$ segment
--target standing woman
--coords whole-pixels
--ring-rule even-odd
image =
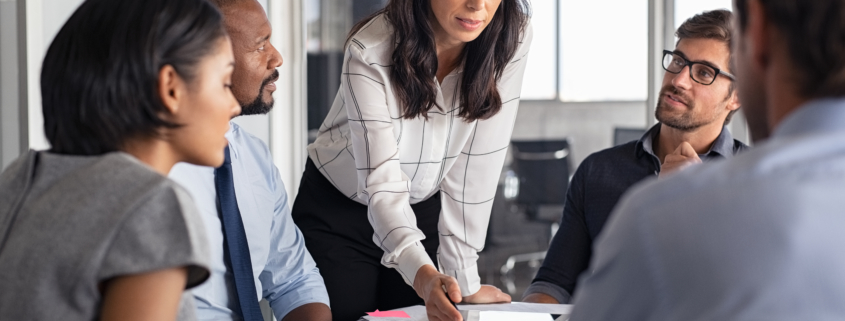
[[[194,313],[193,296],[184,291],[208,279],[208,251],[202,222],[187,192],[165,177],[173,165],[181,161],[208,166],[219,166],[223,161],[229,119],[241,111],[229,88],[234,56],[218,10],[204,0],[87,0],[76,10],[54,39],[43,62],[41,85],[45,131],[52,148],[45,151],[30,151],[13,162],[0,176],[0,320],[177,320],[192,320]]]
[[[355,320],[373,309],[392,309],[424,302],[431,320],[461,319],[450,302],[508,302],[511,298],[493,286],[481,285],[476,264],[477,252],[483,248],[491,207],[515,119],[531,35],[528,2],[521,0],[390,0],[385,9],[355,26],[347,43],[340,90],[315,142],[308,147],[309,159],[292,213],[324,278],[331,299],[334,321]]]

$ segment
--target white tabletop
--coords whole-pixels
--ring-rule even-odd
[[[488,321],[501,320],[520,320],[531,321],[552,320],[550,315],[561,315],[557,320],[566,320],[572,309],[572,305],[552,304],[545,304],[514,302],[513,303],[497,304],[459,304],[458,309],[465,312],[468,320]],[[365,316],[361,320],[376,321],[428,321],[425,309],[423,305],[418,305],[395,310],[401,310],[408,314],[410,318],[375,317]]]

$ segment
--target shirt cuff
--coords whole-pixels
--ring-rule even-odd
[[[464,297],[472,295],[479,291],[481,286],[480,279],[477,268],[477,264],[462,270],[455,270],[443,269],[441,273],[454,277],[457,281],[461,291],[462,296]]]
[[[265,297],[268,301],[277,319],[282,320],[288,314],[295,309],[306,304],[315,303],[320,303],[331,307],[329,297],[322,279],[319,275],[315,278],[310,278],[303,282],[291,282],[297,287],[287,290],[281,295],[272,300],[268,297]],[[315,267],[314,272],[318,271]]]
[[[531,284],[527,289],[523,295],[523,298],[531,294],[540,293],[548,295],[552,297],[557,300],[559,304],[569,304],[571,299],[571,294],[567,291],[561,287],[553,283],[548,282],[544,281],[536,281]]]
[[[396,259],[398,263],[397,269],[400,273],[407,284],[413,287],[416,274],[421,267],[427,264],[435,266],[422,245],[418,242],[416,242],[402,250],[400,254]]]

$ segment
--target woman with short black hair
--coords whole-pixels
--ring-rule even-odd
[[[494,287],[481,284],[475,260],[484,244],[492,203],[514,124],[531,35],[527,0],[391,0],[383,10],[355,25],[347,43],[339,92],[315,142],[308,147],[309,158],[293,211],[294,219],[306,237],[306,244],[325,280],[335,321],[356,320],[367,311],[392,309],[425,302],[431,320],[449,320],[461,318],[449,301],[478,303],[510,301],[510,297]]]
[[[45,151],[30,151],[13,162],[0,176],[0,320],[176,320],[194,320],[193,299],[186,290],[208,279],[208,251],[202,223],[187,192],[165,177],[172,166],[181,161],[208,166],[219,166],[223,161],[229,119],[241,111],[229,88],[234,56],[219,12],[205,0],[87,0],[75,11],[56,36],[45,56],[40,80],[46,136],[52,147]]]

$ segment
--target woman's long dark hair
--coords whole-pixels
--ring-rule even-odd
[[[46,137],[52,146],[51,151],[60,154],[97,155],[118,150],[128,138],[155,136],[161,128],[171,128],[179,126],[164,119],[161,115],[168,112],[158,93],[159,71],[166,65],[172,65],[181,78],[189,82],[195,78],[199,61],[214,50],[219,40],[226,36],[222,16],[212,4],[204,0],[85,0],[63,26],[51,44],[44,59],[41,75],[42,102]]]
[[[436,104],[436,86],[434,78],[438,68],[434,35],[429,19],[431,10],[430,0],[391,0],[385,8],[356,24],[349,35],[349,40],[371,20],[380,14],[385,14],[393,29],[396,46],[393,52],[390,75],[397,97],[403,108],[403,118],[411,119],[421,116],[427,119],[427,113],[433,106],[442,111],[442,107]],[[530,14],[530,7],[526,0],[503,0],[492,20],[478,38],[468,43],[463,51],[464,67],[461,84],[460,109],[459,116],[469,122],[474,120],[490,118],[501,110],[502,101],[496,85],[507,65],[514,56],[521,42],[521,38]]]

